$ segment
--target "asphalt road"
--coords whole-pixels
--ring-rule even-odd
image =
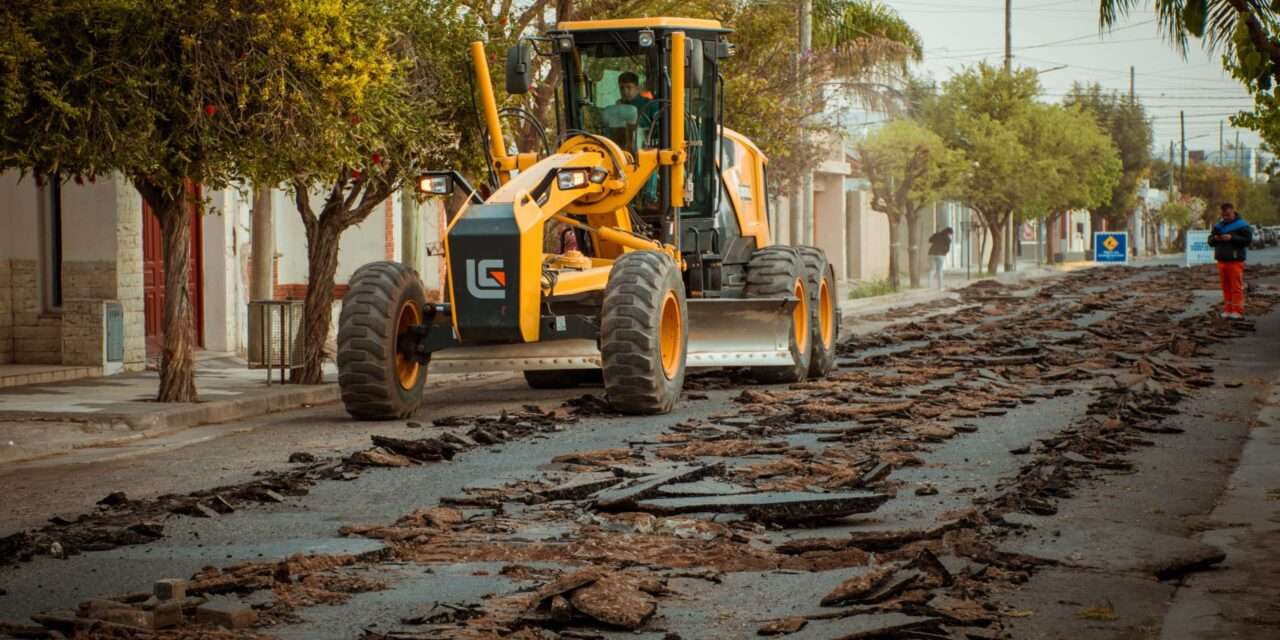
[[[1082,375],[1052,383],[1020,384],[1010,371],[999,375],[1020,393],[1047,392],[1021,401],[1012,390],[998,406],[948,419],[965,428],[938,438],[897,416],[772,423],[759,416],[837,394],[850,402],[922,402],[939,393],[988,393],[990,378],[979,363],[910,371],[899,358],[931,344],[959,344],[994,324],[1061,312],[1065,299],[1026,288],[948,308],[917,309],[880,334],[862,338],[842,369],[857,377],[829,390],[748,387],[769,394],[763,402],[743,402],[738,378],[705,377],[671,415],[647,418],[589,415],[520,439],[468,449],[449,462],[366,470],[348,480],[324,480],[280,504],[244,506],[215,518],[164,515],[164,535],[154,542],[0,567],[0,620],[22,620],[39,611],[71,607],[88,598],[146,588],[158,578],[191,576],[205,567],[274,561],[296,554],[360,554],[391,544],[397,553],[349,568],[382,588],[357,592],[343,603],[298,606],[286,620],[256,631],[287,638],[375,637],[441,601],[492,608],[576,566],[641,567],[668,580],[656,614],[637,633],[570,625],[609,637],[749,638],[767,620],[807,616],[805,629],[792,637],[836,638],[892,622],[885,614],[929,619],[937,586],[914,602],[909,589],[878,608],[835,617],[817,601],[860,568],[932,550],[959,576],[946,593],[986,605],[979,629],[1012,638],[1155,638],[1280,637],[1280,579],[1273,570],[1280,510],[1280,474],[1267,469],[1265,442],[1280,425],[1273,409],[1280,365],[1280,306],[1186,360],[1212,368],[1211,386],[1196,389],[1157,424],[1171,433],[1132,435],[1147,444],[1105,454],[1111,468],[1089,462],[1071,468],[1069,488],[1048,494],[1019,489],[1056,454],[1044,442],[1073,437],[1097,414],[1099,377]],[[547,411],[594,389],[534,392],[513,376],[493,376],[434,390],[416,425],[350,422],[337,406],[318,407],[236,424],[206,427],[122,448],[16,466],[1,472],[0,536],[95,510],[94,502],[115,490],[138,500],[254,481],[264,472],[296,470],[287,458],[296,451],[336,460],[368,447],[371,434],[417,439],[467,431],[473,417],[536,405]],[[708,533],[681,519],[659,518],[653,535],[578,503],[511,503],[525,482],[554,482],[589,469],[551,463],[557,455],[613,449],[631,450],[635,462],[658,463],[662,446],[697,441],[708,430],[768,426],[747,440],[778,443],[788,451],[710,451],[696,459],[730,465],[729,479],[742,483],[741,469],[781,460],[822,461],[835,450],[888,464],[890,474],[859,486],[894,497],[872,513],[827,521],[746,526],[731,516],[697,516],[717,527]],[[1143,292],[1142,284],[1168,277],[1169,269],[1141,268],[1094,280],[1071,294],[1073,326],[1053,334],[1065,344],[1089,345],[1122,326],[1141,336],[1142,324],[1126,324],[1172,290]],[[343,528],[391,524],[418,509],[497,487],[507,500],[496,511],[474,505],[462,509],[470,524],[428,540],[390,543],[381,534],[343,535]],[[927,538],[828,554],[779,555],[780,544],[872,534],[905,537],[924,531]],[[1178,291],[1191,301],[1175,318],[1200,318],[1217,299],[1211,288]],[[974,318],[921,337],[911,321],[955,312]],[[805,484],[831,479],[809,471],[794,488],[834,493],[841,489]],[[1261,291],[1280,295],[1279,272],[1254,283]],[[1280,249],[1254,253],[1256,264],[1280,264]],[[880,431],[827,444],[853,426]],[[463,427],[432,427],[431,419],[460,416]],[[556,637],[542,627],[525,625],[526,637]],[[270,593],[257,592],[245,601],[265,608]],[[957,623],[950,634],[890,637],[968,637]],[[1225,585],[1253,594],[1252,598],[1224,596]],[[705,441],[744,440],[738,432]],[[682,572],[714,572],[713,580]],[[509,568],[530,566],[530,576]]]

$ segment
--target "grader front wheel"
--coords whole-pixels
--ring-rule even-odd
[[[613,408],[626,413],[653,414],[670,412],[681,393],[684,384],[688,334],[688,313],[684,288],[679,269],[668,255],[652,251],[637,251],[620,256],[610,271],[603,304],[601,330],[601,350],[605,394]]]
[[[387,420],[408,417],[421,405],[427,367],[400,353],[397,344],[401,336],[423,321],[426,302],[423,286],[415,271],[395,262],[375,262],[361,267],[351,278],[349,290],[344,297],[339,321],[337,359],[341,397],[347,411],[352,417],[363,420]]]

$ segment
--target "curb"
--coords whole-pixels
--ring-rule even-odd
[[[0,411],[0,421],[68,422],[83,423],[125,424],[134,432],[183,429],[208,424],[248,418],[300,408],[305,405],[320,405],[338,401],[340,397],[337,383],[327,383],[320,385],[307,385],[272,393],[240,398],[183,403],[153,412],[116,412],[70,413],[30,411]]]
[[[31,422],[60,422],[102,426],[103,430],[94,432],[99,438],[87,437],[83,441],[61,445],[28,447],[25,443],[20,450],[0,450],[0,463],[9,464],[30,462],[58,456],[82,449],[123,447],[140,441],[169,435],[196,427],[228,422],[336,402],[340,398],[337,383],[327,383],[322,385],[301,386],[276,392],[248,397],[183,404],[153,412],[137,413],[113,412],[91,413],[67,413],[20,411],[0,411],[0,421]]]

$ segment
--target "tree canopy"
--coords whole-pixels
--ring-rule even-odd
[[[916,217],[921,208],[938,201],[945,196],[963,170],[961,154],[946,147],[941,137],[918,123],[910,120],[896,120],[877,129],[856,145],[860,168],[870,183],[873,196],[872,207],[888,216],[890,225],[889,280],[894,289],[899,286],[899,265],[900,223],[905,220],[909,224],[910,246],[918,247]],[[912,251],[909,270],[913,287],[919,285],[917,262]]]
[[[1139,187],[1150,166],[1153,134],[1142,103],[1114,91],[1105,93],[1098,83],[1083,85],[1075,83],[1065,99],[1064,104],[1077,107],[1092,117],[1099,127],[1108,134],[1119,155],[1121,175],[1106,198],[1088,207],[1097,219],[1106,219],[1111,227],[1124,225],[1129,215],[1135,210]]]

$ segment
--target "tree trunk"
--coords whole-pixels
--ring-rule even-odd
[[[164,338],[160,366],[160,382],[157,398],[158,402],[195,402],[197,398],[194,376],[194,325],[188,284],[190,276],[191,220],[183,198],[176,198],[159,189],[151,188],[144,195],[160,224],[163,246],[163,261],[165,270]]]
[[[998,218],[993,221],[989,221],[989,226],[992,230],[992,248],[988,266],[989,271],[991,275],[997,274],[1002,263],[1004,244],[1004,236],[1006,232],[1005,221]]]
[[[1057,252],[1057,235],[1058,221],[1061,214],[1051,214],[1046,221],[1045,237],[1046,255],[1044,256],[1046,264],[1055,264],[1055,255]]]
[[[889,254],[888,279],[891,286],[894,290],[898,290],[900,285],[900,275],[899,254],[900,238],[901,234],[900,227],[900,217],[892,214],[888,214],[889,230],[889,239],[890,243]]]
[[[323,384],[324,347],[329,336],[334,298],[334,288],[340,243],[341,229],[333,215],[322,215],[317,223],[307,227],[308,283],[305,299],[302,332],[302,367],[294,370],[293,382],[300,384]]]
[[[921,261],[920,240],[921,232],[919,211],[906,214],[908,237],[908,268],[910,287],[919,289],[921,282],[920,265]]]

